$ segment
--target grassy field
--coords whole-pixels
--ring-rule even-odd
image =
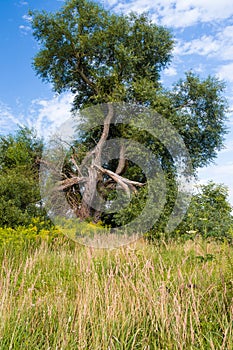
[[[209,349],[233,349],[233,248],[224,243],[204,242],[200,240],[150,246],[142,241],[116,250],[96,250],[76,245],[65,240],[58,240],[52,244],[43,242],[36,247],[25,244],[17,247],[10,243],[0,248],[0,291],[1,295],[0,308],[0,350],[19,349],[53,349],[91,349],[95,350],[132,349]]]

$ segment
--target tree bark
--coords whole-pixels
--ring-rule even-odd
[[[97,217],[100,216],[100,209],[98,197],[97,186],[99,180],[101,180],[99,168],[101,165],[101,160],[103,147],[106,140],[107,140],[112,119],[114,115],[113,108],[112,104],[108,103],[108,113],[105,119],[104,124],[103,131],[100,139],[93,151],[91,153],[91,164],[88,168],[88,179],[85,185],[85,189],[83,195],[81,206],[81,212],[82,220],[94,216],[96,222]]]
[[[120,149],[119,162],[116,170],[116,174],[120,175],[123,171],[124,170],[126,165],[125,154],[125,149],[124,145],[121,145]]]

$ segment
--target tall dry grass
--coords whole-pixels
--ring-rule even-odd
[[[0,291],[1,295],[0,308],[0,349],[47,349],[91,349],[95,350],[132,349],[213,349],[233,349],[233,258],[233,248],[225,244],[208,243],[199,240],[194,242],[163,244],[159,246],[151,246],[143,242],[115,250],[94,250],[65,242],[49,245],[43,242],[38,248],[6,246],[0,249]]]

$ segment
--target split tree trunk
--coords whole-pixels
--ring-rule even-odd
[[[78,211],[78,215],[81,220],[84,220],[88,218],[93,217],[94,221],[98,221],[99,217],[100,217],[101,213],[100,209],[98,205],[98,200],[97,183],[101,180],[102,176],[98,167],[101,167],[101,162],[102,152],[104,144],[108,137],[109,133],[110,126],[114,115],[113,109],[113,105],[109,103],[108,106],[108,113],[105,119],[104,124],[103,131],[100,139],[96,146],[89,156],[87,154],[87,158],[91,157],[91,163],[88,169],[88,179],[85,185],[85,189],[83,193],[83,196],[80,209]]]
[[[82,198],[81,202],[76,201],[72,198],[70,202],[73,209],[78,217],[82,220],[91,218],[95,222],[99,221],[101,215],[100,200],[97,188],[101,182],[102,188],[114,188],[113,184],[118,185],[125,191],[126,195],[130,197],[131,192],[136,192],[138,187],[145,185],[139,182],[133,181],[121,176],[126,166],[125,153],[124,145],[120,149],[119,162],[116,171],[114,172],[108,169],[103,168],[101,163],[103,147],[109,136],[110,126],[114,116],[114,111],[113,104],[107,103],[108,109],[107,115],[104,121],[103,130],[102,134],[97,144],[93,150],[88,153],[82,163],[82,166],[87,167],[87,175],[83,176],[82,171],[76,162],[74,157],[71,157],[71,161],[76,169],[76,174],[70,174],[70,177],[60,181],[54,189],[61,191],[66,190],[77,184],[82,187]],[[103,182],[103,176],[104,174],[110,177],[108,181]]]

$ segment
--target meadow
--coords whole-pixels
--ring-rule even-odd
[[[164,349],[178,350],[211,349],[233,349],[233,248],[228,243],[203,240],[199,238],[182,242],[173,241],[150,245],[142,240],[130,245],[118,249],[110,250],[93,249],[73,243],[67,239],[58,236],[51,240],[42,239],[37,242],[26,239],[16,244],[12,239],[1,244],[0,251],[0,350],[19,349],[37,350],[89,349],[93,350]]]

